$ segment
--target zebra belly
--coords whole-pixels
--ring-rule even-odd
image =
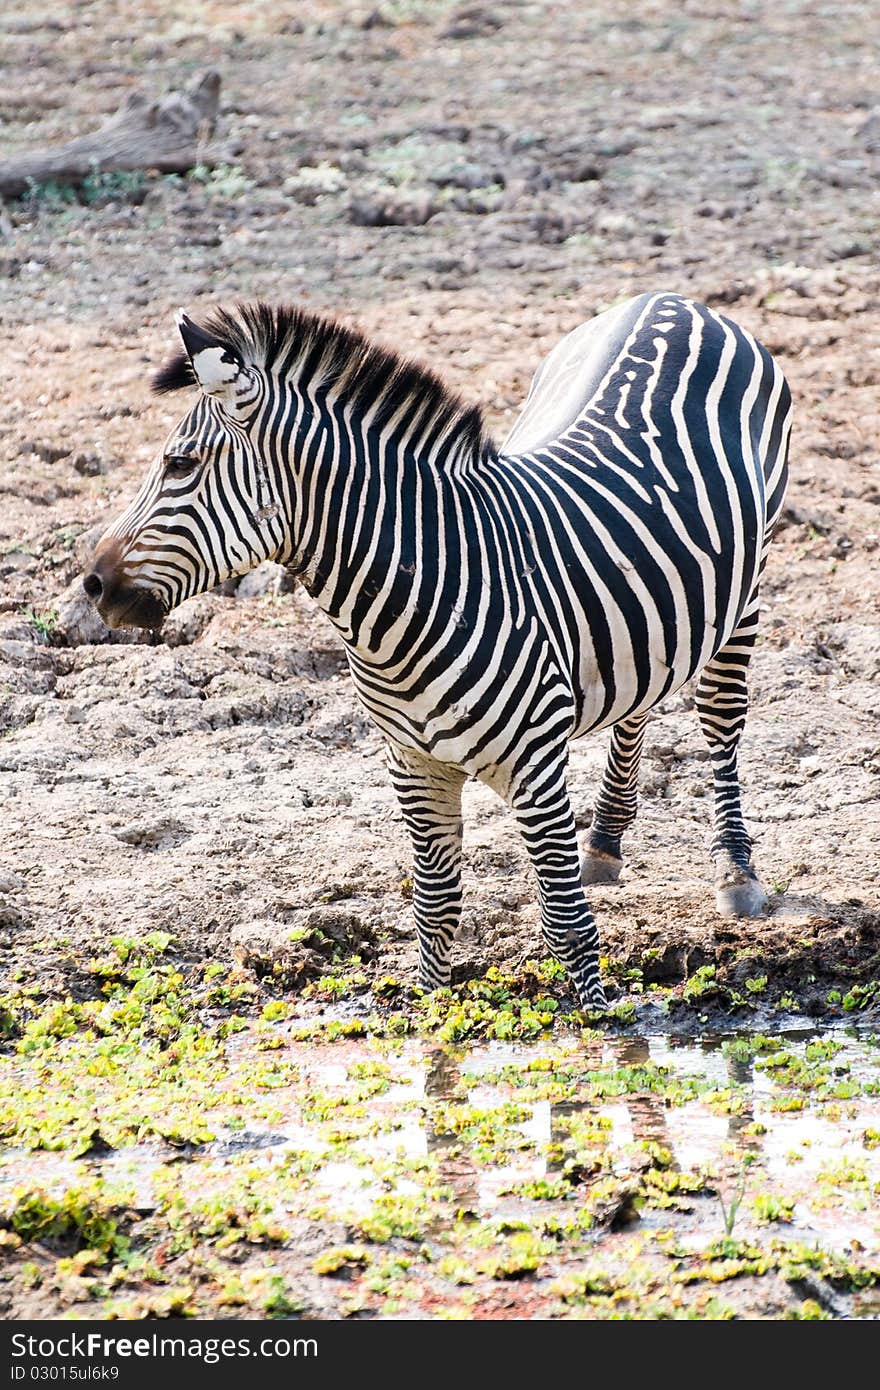
[[[528,482],[519,489],[523,527],[536,562],[528,565],[528,602],[538,633],[545,635],[571,687],[574,710],[572,736],[603,727],[650,708],[684,684],[709,661],[732,633],[754,587],[760,555],[759,530],[755,504],[743,515],[729,511],[711,540],[700,531],[697,502],[683,489],[674,492],[646,470],[642,498],[631,495],[621,502],[619,486],[612,495],[604,475],[571,477],[565,458],[549,456],[527,461]]]
[[[569,674],[562,666],[552,640],[533,616],[516,630],[509,629],[504,637],[489,624],[470,654],[448,650],[445,668],[428,680],[389,681],[378,672],[371,676],[362,663],[352,662],[352,675],[362,703],[385,736],[398,746],[462,769],[468,776],[481,777],[506,766],[515,756],[523,734],[540,722],[549,705],[553,707],[555,723],[562,722],[569,737],[576,722],[575,696]]]
[[[553,542],[541,529],[541,512],[524,510],[527,546],[513,556],[484,550],[480,608],[467,606],[457,622],[453,610],[407,649],[407,660],[398,663],[394,628],[377,651],[350,651],[352,673],[361,700],[384,735],[398,745],[462,768],[468,775],[482,776],[516,756],[518,738],[541,724],[548,703],[555,709],[554,737],[574,738],[651,708],[697,673],[728,638],[751,592],[760,554],[755,535],[740,549],[737,583],[732,580],[734,536],[723,531],[719,551],[686,543],[678,533],[685,524],[671,503],[648,508],[653,556],[641,548],[631,528],[615,530],[601,504],[584,483],[577,496],[556,497],[552,510]],[[477,552],[468,557],[469,570],[478,573]],[[543,469],[544,483],[552,486],[553,470]],[[529,544],[541,563],[528,563]]]
[[[601,556],[578,586],[585,599],[581,608],[580,640],[570,669],[577,711],[573,736],[607,727],[626,717],[645,712],[676,691],[701,670],[729,638],[752,591],[759,561],[758,545],[750,545],[735,579],[725,557],[691,549],[679,567],[670,559],[661,575],[646,575],[642,566],[621,551]]]

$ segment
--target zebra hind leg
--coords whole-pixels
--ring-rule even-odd
[[[391,777],[412,842],[414,855],[413,902],[419,949],[419,980],[424,987],[432,990],[449,984],[451,946],[461,913],[461,856],[462,834],[461,796],[465,776],[456,769],[400,748],[389,746],[388,760]]]
[[[622,867],[621,838],[636,817],[638,775],[647,716],[639,716],[621,721],[613,727],[607,761],[581,863],[581,878],[584,885],[617,882]]]
[[[711,850],[715,868],[716,903],[721,916],[758,917],[767,905],[767,896],[751,865],[752,843],[743,819],[737,761],[739,744],[749,707],[746,677],[758,627],[758,603],[756,594],[730,640],[704,668],[697,685],[696,704],[702,730],[709,747],[713,773],[715,800],[715,830]]]
[[[565,780],[565,762],[564,758],[532,772],[527,784],[520,783],[509,799],[538,881],[542,932],[547,947],[571,975],[582,1008],[605,1009],[606,1000],[599,976],[597,930],[583,891],[581,879],[576,829]]]

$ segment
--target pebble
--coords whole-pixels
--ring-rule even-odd
[[[81,578],[78,576],[55,601],[56,624],[53,633],[53,641],[58,645],[71,647],[107,641],[110,634],[108,629],[83,590]]]

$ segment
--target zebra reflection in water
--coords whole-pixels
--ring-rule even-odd
[[[505,1064],[504,1055],[481,1049],[463,1058],[444,1048],[430,1048],[424,1058],[423,1124],[426,1152],[435,1158],[439,1180],[452,1191],[458,1210],[478,1216],[497,1215],[504,1198],[498,1194],[498,1176],[493,1166],[475,1155],[477,1141],[466,1136],[468,1113],[504,1103],[504,1097],[521,1102],[532,1114],[521,1126],[511,1122],[510,1133],[523,1132],[525,1155],[518,1164],[515,1149],[510,1160],[513,1187],[538,1179],[560,1177],[570,1184],[570,1199],[588,1201],[592,1184],[613,1172],[626,1190],[627,1179],[639,1169],[656,1164],[673,1173],[707,1166],[739,1170],[761,1152],[761,1135],[755,1128],[753,1062],[725,1052],[717,1077],[721,1090],[730,1087],[737,1098],[726,1116],[696,1113],[679,1126],[667,1097],[646,1087],[605,1097],[534,1101],[528,1088],[509,1090],[498,1073]],[[584,1039],[576,1053],[565,1053],[560,1063],[577,1089],[588,1092],[592,1077],[621,1070],[669,1066],[671,1085],[679,1068],[673,1057],[659,1064],[646,1037]],[[628,1201],[621,1203],[619,1214],[611,1214],[611,1224],[626,1224],[632,1215]],[[527,1064],[521,1055],[512,1051],[506,1065]],[[499,1093],[488,1102],[484,1091],[490,1087]],[[715,1042],[707,1053],[720,1053]]]

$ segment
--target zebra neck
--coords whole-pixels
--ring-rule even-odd
[[[441,441],[426,441],[422,446],[378,440],[367,434],[352,446],[333,448],[318,461],[302,488],[303,508],[299,553],[291,568],[340,633],[347,644],[366,657],[381,650],[384,637],[404,619],[417,619],[421,593],[433,588],[449,559],[452,529],[456,531],[454,550],[460,548],[457,519],[473,507],[473,483],[484,462],[485,450],[472,441],[452,440],[444,451]]]

